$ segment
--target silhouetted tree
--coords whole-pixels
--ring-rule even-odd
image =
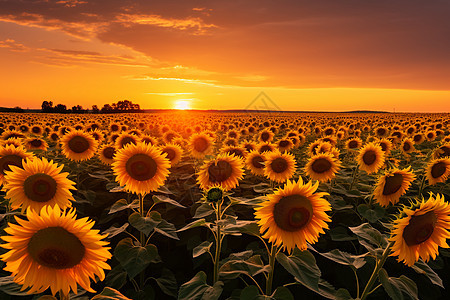
[[[54,108],[53,107],[53,102],[51,101],[43,101],[42,106],[41,104],[42,112],[47,113],[53,112]]]
[[[99,109],[97,105],[93,105],[92,108],[92,112],[96,114],[99,113],[100,110]]]
[[[111,113],[113,112],[113,108],[110,104],[106,104],[102,107],[101,112],[104,113]]]
[[[54,108],[54,112],[59,113],[67,113],[67,109],[66,105],[62,104],[57,104]]]

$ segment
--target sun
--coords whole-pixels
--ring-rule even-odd
[[[174,108],[178,110],[186,110],[190,109],[190,105],[189,101],[185,100],[179,100],[175,102],[175,104]]]

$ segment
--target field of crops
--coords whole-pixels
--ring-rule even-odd
[[[446,182],[450,172],[450,116],[446,114],[382,114],[212,113],[180,111],[149,114],[0,114],[0,193],[1,259],[0,299],[366,299],[448,299],[450,256],[447,241],[450,236],[450,185]]]

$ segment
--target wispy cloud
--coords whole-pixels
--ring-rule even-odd
[[[188,95],[192,95],[195,93],[185,92],[179,92],[165,93],[149,92],[146,93],[146,94],[162,96],[171,96]]]
[[[19,52],[25,52],[30,50],[30,48],[20,43],[19,43],[12,39],[5,39],[7,40],[0,41],[0,48],[7,48],[12,51]]]

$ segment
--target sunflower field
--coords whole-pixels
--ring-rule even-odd
[[[0,240],[0,299],[272,299],[450,299],[450,253],[447,241],[450,237],[450,186],[447,182],[450,172],[450,118],[449,114],[223,113],[178,111],[147,114],[0,114]]]

